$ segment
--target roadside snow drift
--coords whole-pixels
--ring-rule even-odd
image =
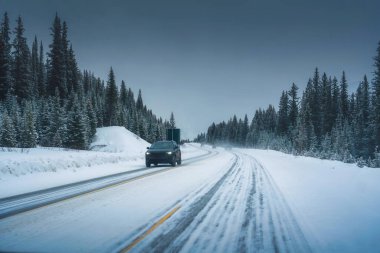
[[[25,149],[13,148],[0,151],[0,198],[8,196],[46,188],[116,173],[142,167],[144,163],[144,153],[149,143],[129,131],[123,127],[106,127],[97,129],[95,140],[90,146],[94,151],[73,150],[58,148],[47,148],[41,147],[37,148]]]
[[[138,136],[122,127],[114,126],[109,127],[98,128],[95,136],[94,142],[90,145],[90,149],[95,151],[110,152],[118,153],[119,152],[125,153],[129,156],[136,156],[143,155],[146,149],[150,144]]]

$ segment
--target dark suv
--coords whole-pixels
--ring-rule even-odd
[[[175,167],[176,164],[180,165],[181,163],[181,151],[179,147],[175,141],[157,141],[150,146],[146,152],[145,155],[146,166],[149,167],[153,164],[156,166],[160,163],[168,163]]]

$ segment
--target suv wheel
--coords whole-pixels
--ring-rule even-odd
[[[147,161],[146,162],[146,167],[150,167],[151,165],[151,163]]]
[[[171,165],[174,167],[176,166],[176,159],[174,156],[172,159]]]

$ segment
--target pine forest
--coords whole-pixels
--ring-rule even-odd
[[[122,81],[120,85],[116,84],[114,70],[110,68],[107,82],[95,76],[90,70],[79,70],[74,51],[68,37],[68,27],[65,21],[61,21],[60,17],[56,15],[51,27],[51,43],[48,48],[46,56],[43,43],[35,37],[30,49],[28,45],[22,18],[18,17],[16,27],[11,31],[8,14],[4,13],[1,24],[0,41],[0,147],[32,148],[37,146],[70,148],[75,149],[88,149],[97,127],[110,126],[123,126],[147,141],[153,142],[164,138],[165,129],[169,126],[169,122],[158,117],[144,105],[140,89],[136,99],[132,90]]]
[[[282,92],[277,110],[272,104],[265,109],[258,109],[254,114],[253,118],[250,122],[247,115],[242,119],[238,119],[236,115],[226,122],[212,123],[207,132],[199,135],[195,140],[199,142],[206,142],[214,145],[225,144],[243,147],[251,147],[265,149],[272,149],[297,155],[302,155],[342,161],[350,163],[356,163],[360,166],[380,167],[380,42],[374,60],[373,80],[364,75],[356,90],[350,95],[348,89],[348,82],[344,71],[339,78],[322,73],[316,68],[312,77],[308,80],[305,91],[301,95],[296,84],[292,84],[289,90]]]

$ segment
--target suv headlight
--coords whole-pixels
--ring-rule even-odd
[[[167,152],[168,155],[171,155],[173,153],[171,152]]]
[[[150,152],[146,152],[146,155],[150,155]]]

